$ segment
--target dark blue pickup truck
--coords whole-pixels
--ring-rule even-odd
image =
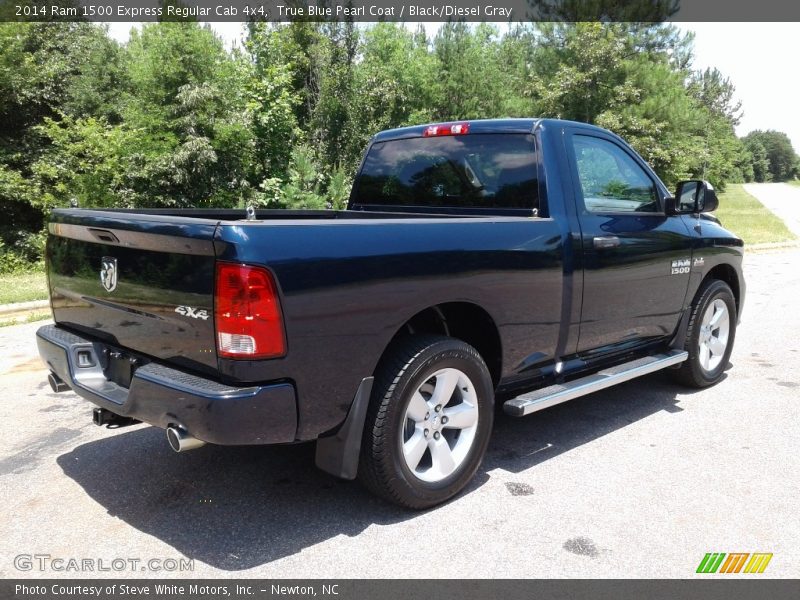
[[[497,402],[510,416],[521,416],[669,366],[680,381],[697,388],[718,382],[727,366],[746,289],[741,270],[743,243],[709,214],[718,203],[713,187],[702,181],[681,182],[674,197],[643,160],[619,136],[590,125],[556,120],[517,119],[444,123],[379,132],[370,142],[354,184],[347,211],[223,210],[54,210],[49,227],[47,262],[54,324],[40,328],[37,341],[55,391],[70,389],[95,404],[94,422],[116,427],[142,421],[166,429],[169,442],[177,452],[211,444],[244,445],[317,441],[316,465],[344,479],[360,478],[371,490],[398,504],[419,509],[447,500],[462,489],[477,470],[489,440]]]

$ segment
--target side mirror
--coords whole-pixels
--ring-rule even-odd
[[[713,187],[709,182],[704,182],[704,191],[702,199],[698,204],[698,212],[713,212],[719,207],[719,200]]]
[[[676,194],[676,213],[690,213],[711,212],[717,209],[719,204],[716,193],[712,185],[706,181],[698,180],[686,180],[678,183]]]

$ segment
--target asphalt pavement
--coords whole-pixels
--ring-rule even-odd
[[[163,431],[142,425],[111,431],[91,423],[91,406],[71,393],[52,394],[36,352],[34,332],[42,323],[0,328],[0,577],[180,576],[441,578],[446,577],[691,577],[707,552],[768,552],[774,555],[763,577],[800,577],[800,451],[800,317],[800,249],[748,254],[745,265],[748,288],[743,318],[726,378],[713,388],[697,391],[681,388],[662,372],[521,419],[499,416],[485,462],[468,491],[446,505],[421,513],[404,511],[373,498],[356,483],[339,481],[313,468],[313,445],[241,448],[207,447],[178,456],[169,449]],[[122,559],[128,567],[98,572]]]

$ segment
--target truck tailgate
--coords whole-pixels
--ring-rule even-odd
[[[50,223],[47,247],[47,263],[54,319],[58,324],[95,337],[112,345],[192,369],[211,372],[217,369],[213,308],[215,255],[213,241],[217,223],[210,219],[159,216],[109,211],[56,210]]]

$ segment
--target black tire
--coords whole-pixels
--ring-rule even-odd
[[[391,502],[412,509],[425,509],[444,502],[460,492],[473,477],[483,458],[491,434],[494,412],[494,394],[491,376],[482,358],[473,347],[457,339],[431,335],[413,335],[398,341],[387,353],[377,370],[370,405],[367,413],[359,467],[359,478],[370,491]],[[477,401],[477,428],[468,451],[456,470],[440,481],[430,482],[419,479],[409,467],[402,450],[406,413],[413,394],[441,369],[457,369],[467,376],[472,383]]]
[[[691,313],[684,344],[684,348],[689,354],[688,358],[674,374],[677,381],[685,385],[696,388],[702,388],[715,384],[722,378],[729,361],[735,339],[737,316],[735,298],[730,288],[725,282],[713,279],[705,282],[697,293],[691,309]],[[729,322],[729,332],[727,338],[727,344],[721,360],[715,368],[706,370],[701,363],[700,356],[700,336],[702,332],[702,319],[708,308],[717,300],[721,300],[727,306]]]

